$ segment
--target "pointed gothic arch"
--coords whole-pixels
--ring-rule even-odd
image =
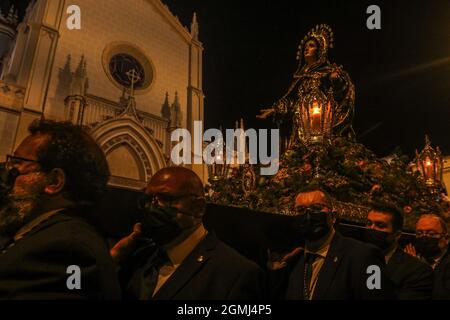
[[[108,160],[110,166],[111,176],[109,183],[112,186],[130,189],[142,189],[154,173],[167,165],[162,149],[150,132],[134,119],[130,117],[121,117],[119,118],[111,119],[101,123],[92,129],[91,133],[103,150]]]

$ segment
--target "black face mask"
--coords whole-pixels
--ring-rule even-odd
[[[142,226],[142,231],[144,235],[148,237],[153,239],[157,245],[163,245],[167,244],[171,241],[177,237],[184,231],[177,221],[176,217],[177,215],[177,210],[171,207],[165,207],[154,205],[150,205],[146,210],[142,212],[142,216],[141,220]]]
[[[441,251],[439,247],[439,241],[442,239],[438,238],[424,237],[419,237],[421,238],[416,238],[415,241],[414,246],[418,254],[419,254],[426,259],[430,259],[434,257],[438,256]]]
[[[372,229],[366,229],[364,233],[364,239],[365,241],[374,245],[381,249],[383,251],[387,250],[393,243],[393,238],[391,233],[381,231]]]
[[[319,239],[323,237],[328,234],[331,228],[328,223],[328,216],[332,213],[328,212],[316,211],[314,212],[308,212],[297,217],[297,228],[302,237],[306,240],[314,241]]]
[[[0,207],[4,205],[5,201],[7,201],[7,197],[10,192],[12,189],[15,183],[16,178],[20,175],[18,170],[14,168],[10,170],[7,170],[4,163],[0,163]]]

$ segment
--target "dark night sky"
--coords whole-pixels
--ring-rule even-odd
[[[335,48],[331,51],[330,60],[342,65],[350,74],[356,86],[356,114],[354,125],[360,141],[381,155],[387,155],[398,145],[405,152],[411,154],[415,148],[422,148],[425,133],[429,133],[434,144],[440,145],[446,154],[450,154],[450,30],[450,1],[348,1],[291,1],[260,0],[256,1],[206,0],[163,0],[185,25],[190,25],[193,11],[197,11],[200,25],[200,37],[205,47],[204,80],[206,123],[207,127],[232,127],[235,120],[243,116],[249,127],[268,127],[270,123],[256,120],[255,116],[260,108],[269,106],[284,94],[290,83],[296,67],[296,49],[304,35],[316,24],[326,23],[332,26],[335,36]],[[371,4],[379,4],[382,14],[382,30],[371,31],[366,28],[366,8]],[[365,132],[378,124],[377,129]]]
[[[450,25],[450,0],[417,1],[315,0],[308,1],[276,0],[163,0],[186,26],[190,26],[193,12],[197,11],[200,27],[200,38],[205,47],[204,66],[204,80],[206,127],[217,127],[232,128],[235,120],[244,117],[247,127],[269,127],[270,123],[254,119],[259,109],[270,106],[286,92],[296,68],[296,48],[303,37],[315,24],[326,23],[332,27],[335,35],[335,47],[330,54],[330,61],[340,64],[349,72],[356,86],[356,115],[354,124],[359,140],[382,156],[388,154],[397,146],[410,155],[416,148],[422,149],[425,132],[431,135],[433,143],[441,146],[445,154],[450,154]],[[372,4],[380,5],[382,14],[382,30],[371,31],[366,28],[366,8]],[[4,3],[11,0],[0,0]]]

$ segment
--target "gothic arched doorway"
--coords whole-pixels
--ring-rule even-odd
[[[110,186],[137,190],[144,188],[146,183],[153,174],[160,169],[166,166],[166,163],[163,152],[155,139],[143,126],[133,119],[126,117],[122,118],[117,118],[105,121],[93,129],[91,133],[103,150],[107,158],[111,173],[111,177],[109,183]]]

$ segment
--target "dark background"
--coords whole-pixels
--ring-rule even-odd
[[[335,48],[331,51],[330,60],[344,66],[351,76],[356,86],[356,115],[354,124],[359,140],[381,156],[388,154],[397,146],[409,154],[423,147],[425,133],[429,134],[434,144],[440,145],[446,154],[450,154],[449,126],[450,122],[450,1],[369,1],[359,0],[324,1],[260,0],[256,1],[214,0],[165,0],[171,10],[179,16],[184,25],[190,26],[193,11],[197,11],[200,29],[200,39],[205,46],[204,79],[206,126],[213,127],[223,126],[231,129],[236,119],[243,117],[246,121],[246,127],[268,127],[270,123],[254,119],[259,109],[270,106],[287,91],[297,64],[295,59],[297,47],[306,33],[316,24],[328,23],[335,33]],[[381,7],[382,30],[372,30],[366,29],[366,8],[373,3]]]
[[[254,119],[259,109],[270,106],[286,92],[296,68],[296,49],[303,37],[315,24],[326,23],[332,27],[335,35],[335,47],[330,54],[330,61],[342,65],[350,74],[356,86],[356,115],[354,124],[359,140],[381,156],[388,155],[397,145],[406,153],[412,155],[416,148],[421,149],[424,144],[424,134],[430,134],[433,144],[440,146],[446,155],[450,154],[449,126],[450,122],[450,0],[385,1],[347,0],[312,0],[308,1],[272,0],[163,0],[186,27],[190,25],[193,13],[197,11],[200,29],[200,39],[205,46],[204,67],[204,82],[206,127],[216,127],[233,128],[235,120],[245,118],[246,127],[269,127],[272,123]],[[366,8],[373,3],[381,7],[382,30],[368,30],[366,26]],[[22,10],[27,0],[16,0]],[[1,0],[1,6],[7,6],[12,0]]]

